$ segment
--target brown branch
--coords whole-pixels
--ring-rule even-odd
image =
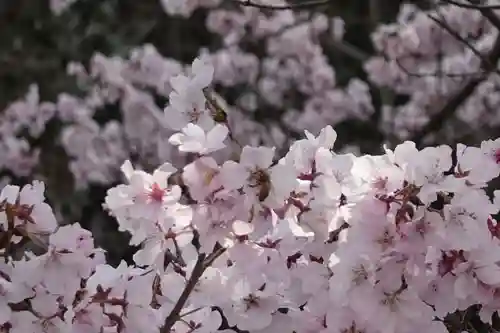
[[[398,67],[400,69],[407,75],[411,77],[421,78],[430,77],[441,76],[445,76],[451,78],[456,78],[477,77],[483,77],[488,73],[482,72],[459,73],[445,72],[440,70],[425,72],[413,72],[407,69],[401,62],[401,60],[396,58],[394,61]]]
[[[204,268],[205,269],[211,266],[216,259],[220,257],[224,252],[225,254],[226,248],[224,247],[220,247],[216,249],[205,259],[203,266]]]
[[[497,69],[495,65],[490,63],[488,58],[473,46],[467,39],[463,38],[460,34],[453,30],[453,28],[444,20],[442,21],[436,18],[429,14],[427,16],[443,29],[445,30],[456,39],[462,43],[470,50],[480,59],[483,66],[486,65],[496,69],[494,70],[500,75],[500,70]]]
[[[173,326],[179,318],[180,313],[187,301],[191,293],[195,287],[197,282],[204,272],[204,268],[205,254],[200,254],[196,263],[193,269],[190,277],[186,285],[177,302],[171,312],[167,317],[163,326],[160,331],[162,333],[170,333]]]
[[[482,77],[472,78],[452,97],[448,101],[441,110],[436,113],[429,121],[426,125],[414,134],[411,140],[415,142],[420,147],[425,136],[434,131],[438,130],[447,119],[452,116],[456,111],[474,92],[478,85],[485,80],[486,76]],[[482,65],[486,72],[490,72],[494,70],[498,61],[500,58],[500,33],[495,41],[493,46]],[[498,20],[497,16],[489,10],[488,17],[485,13],[485,15],[489,20],[493,15],[494,19]]]
[[[444,3],[462,8],[471,9],[481,10],[488,9],[500,9],[500,4],[498,5],[484,5],[478,4],[464,3],[459,1],[451,0],[440,0]]]
[[[268,10],[286,10],[301,9],[319,6],[325,5],[329,4],[332,0],[313,0],[301,3],[290,4],[282,5],[271,5],[255,3],[250,0],[233,0],[237,3],[242,6],[251,7]]]
[[[448,101],[442,109],[431,118],[427,124],[413,135],[412,139],[419,147],[425,137],[425,136],[434,131],[438,130],[447,119],[452,116],[461,105],[472,95],[479,84],[484,81],[487,76],[484,77],[472,78],[452,97]],[[486,72],[490,72],[496,69],[498,60],[500,59],[500,33],[496,39],[492,48],[486,57],[486,62],[482,62],[481,66],[483,67]],[[477,8],[490,22],[494,26],[500,31],[500,19],[490,8]],[[467,0],[471,3],[478,5],[478,0]]]
[[[180,313],[184,307],[191,293],[194,289],[200,278],[208,267],[210,267],[213,262],[225,252],[226,248],[220,247],[213,251],[210,255],[200,254],[189,278],[184,289],[176,303],[174,307],[166,319],[163,327],[161,328],[160,333],[170,333],[173,326],[181,317]]]
[[[490,22],[493,26],[495,26],[499,31],[500,29],[500,18],[494,13],[492,9],[484,8],[475,8],[480,11],[480,13],[484,15]],[[479,1],[477,0],[468,0],[469,2],[474,4],[477,5],[479,4]]]

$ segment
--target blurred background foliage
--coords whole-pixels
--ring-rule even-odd
[[[198,54],[200,48],[217,49],[221,46],[220,36],[208,32],[205,25],[207,9],[199,9],[189,18],[169,16],[164,11],[159,0],[78,0],[58,16],[50,10],[49,0],[0,0],[0,112],[11,102],[24,96],[30,85],[35,83],[39,86],[40,100],[55,102],[59,93],[67,92],[75,95],[79,94],[75,79],[66,74],[67,65],[71,62],[79,62],[87,65],[92,56],[98,52],[108,56],[126,57],[134,47],[151,43],[163,56],[176,59],[184,63],[190,63]],[[46,182],[48,201],[62,213],[61,219],[68,223],[76,220],[84,227],[93,231],[98,244],[107,250],[109,260],[116,265],[122,258],[130,262],[135,249],[127,248],[128,235],[118,232],[116,222],[103,211],[102,204],[108,187],[92,185],[85,191],[76,191],[64,149],[58,143],[57,138],[61,125],[55,117],[49,123],[47,129],[41,137],[30,141],[34,147],[41,147],[42,154],[34,177],[42,178]],[[367,56],[374,53],[369,34],[380,23],[394,20],[403,1],[399,0],[333,0],[324,10],[330,17],[339,16],[346,22],[344,40],[354,47],[361,54]],[[340,137],[335,145],[355,144],[365,153],[379,153],[384,137],[368,122],[349,121],[335,127]],[[341,86],[354,77],[366,78],[361,60],[331,46],[331,37],[325,36],[322,46],[331,64],[335,67],[337,81]],[[376,109],[372,120],[376,121],[380,115],[381,91],[373,87],[372,98]],[[103,123],[120,114],[111,104],[106,111],[95,115],[107,115],[98,122]],[[13,184],[24,184],[32,180],[17,177],[5,170],[0,170],[0,176],[8,176]],[[266,109],[261,115],[260,122],[280,116]],[[230,98],[231,93],[223,91],[223,97]],[[413,1],[421,7],[426,1]],[[263,47],[263,43],[256,42],[253,47]]]
[[[217,49],[221,44],[220,37],[207,31],[205,24],[207,9],[199,9],[189,18],[175,17],[165,14],[159,0],[78,0],[58,16],[51,12],[48,0],[0,0],[0,111],[16,99],[22,98],[31,84],[38,83],[41,101],[55,101],[60,92],[79,94],[74,78],[66,74],[67,65],[71,62],[88,63],[94,53],[99,52],[107,56],[115,55],[126,57],[133,48],[148,43],[153,44],[163,56],[189,63],[197,56],[200,48]],[[130,262],[134,249],[126,249],[127,235],[116,231],[117,225],[101,208],[107,187],[93,185],[85,192],[74,191],[71,173],[67,170],[68,158],[56,139],[60,126],[54,118],[43,135],[31,143],[43,149],[37,174],[42,175],[47,184],[47,194],[49,201],[60,209],[66,222],[77,221],[94,232],[97,242],[108,251],[108,257],[114,264],[123,258]],[[335,0],[326,10],[329,15],[342,17],[346,24],[345,40],[366,54],[373,52],[370,40],[370,31],[379,23],[393,20],[399,9],[401,0],[384,0],[382,7],[379,1],[357,0]],[[329,40],[325,38],[324,50],[336,70],[337,80],[341,85],[353,77],[365,77],[361,62],[328,47]],[[338,129],[340,137],[355,142],[367,136],[366,127],[351,124],[347,127]],[[367,138],[373,148],[381,145],[382,138],[373,133]],[[9,176],[13,183],[22,184],[30,180],[17,178],[3,169],[0,176]],[[266,117],[274,116],[266,110]]]
[[[30,83],[39,82],[42,99],[53,100],[60,91],[72,90],[72,83],[65,73],[66,65],[72,61],[85,63],[97,51],[109,56],[113,55],[126,56],[131,49],[139,45],[150,43],[154,45],[162,55],[188,63],[197,55],[200,47],[213,48],[220,44],[216,35],[208,32],[205,26],[206,9],[199,9],[189,18],[168,16],[163,10],[159,0],[81,0],[74,3],[68,10],[57,16],[50,11],[48,0],[1,0],[0,5],[0,82],[2,86],[0,93],[0,106],[4,107],[10,101],[23,95]],[[391,21],[398,12],[401,0],[372,1],[366,0],[334,0],[325,12],[333,16],[340,16],[346,21],[346,31],[345,40],[368,53],[373,52],[369,36],[370,32],[378,23]],[[324,47],[332,62],[344,64],[336,68],[339,81],[343,82],[354,76],[363,76],[360,63],[338,52],[328,52],[328,47]],[[372,8],[380,4],[384,6]]]

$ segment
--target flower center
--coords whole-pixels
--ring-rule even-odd
[[[500,164],[500,148],[498,149],[494,152],[494,156],[496,164]]]
[[[194,104],[192,110],[187,112],[188,120],[189,118],[190,122],[197,123],[203,114],[203,111],[199,110],[197,106],[195,105]]]
[[[244,298],[243,297],[243,301],[246,306],[247,310],[254,307],[258,307],[259,305],[259,297],[253,294],[250,294]]]
[[[355,285],[359,285],[361,284],[368,279],[368,273],[363,265],[361,265],[352,269],[353,276],[352,277],[352,281]]]
[[[203,178],[203,182],[205,186],[208,186],[212,181],[217,174],[217,170],[209,169],[205,174]]]
[[[270,178],[266,171],[261,169],[257,169],[252,172],[251,173],[249,179],[248,179],[250,187],[257,187],[266,184],[270,182]]]
[[[165,194],[166,190],[161,188],[160,187],[157,183],[153,183],[151,187],[151,189],[149,193],[149,198],[156,202],[162,202]]]

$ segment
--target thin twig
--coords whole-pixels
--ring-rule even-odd
[[[492,9],[484,8],[477,8],[480,12],[483,15],[489,20],[491,24],[499,30],[500,30],[500,18],[494,13]],[[477,0],[467,0],[472,3],[477,4]]]
[[[452,97],[448,101],[441,110],[434,115],[425,126],[415,133],[411,140],[415,142],[419,147],[424,139],[429,133],[439,129],[446,120],[453,115],[456,111],[474,92],[478,85],[485,80],[486,76],[482,77],[472,78]],[[487,62],[481,64],[486,72],[494,70],[498,61],[500,58],[500,33],[495,41],[493,46],[486,58]],[[497,22],[500,27],[500,19],[490,10],[484,10],[484,14],[495,26]]]
[[[476,4],[466,3],[458,1],[452,0],[440,0],[444,3],[452,5],[463,8],[470,9],[482,10],[487,9],[500,9],[500,4],[498,5],[486,5]]]
[[[186,267],[187,266],[181,256],[178,256],[171,253],[168,249],[165,253],[165,257],[168,261],[178,265],[182,267]]]
[[[181,265],[185,267],[186,265],[186,264],[182,256],[182,251],[179,246],[177,240],[174,238],[173,237],[173,241],[176,253],[175,254],[176,259],[178,260]]]
[[[226,250],[226,248],[224,247],[220,247],[214,251],[206,258],[203,267],[204,265],[204,269],[205,269],[211,266],[215,260],[221,256]]]
[[[455,78],[476,77],[482,77],[488,73],[482,72],[459,73],[445,72],[439,70],[426,72],[413,72],[409,70],[402,64],[400,59],[394,59],[395,64],[407,75],[412,77],[421,78],[430,77],[434,77],[439,75],[444,76],[451,78]]]
[[[186,284],[184,289],[176,303],[174,307],[166,319],[163,327],[161,328],[160,333],[170,333],[173,326],[181,317],[180,312],[184,307],[191,293],[194,289],[200,278],[208,267],[212,265],[212,263],[226,251],[226,248],[220,247],[215,250],[209,255],[201,254],[199,255],[196,263],[193,269],[190,277]]]
[[[205,308],[203,307],[198,307],[196,308],[191,310],[179,315],[180,319],[181,318],[189,315],[199,311]]]
[[[320,6],[329,4],[333,0],[314,0],[301,3],[281,5],[271,5],[255,3],[250,0],[245,0],[241,1],[237,0],[233,0],[238,4],[246,7],[251,7],[268,10],[287,10],[300,9]]]
[[[191,293],[195,287],[197,282],[204,272],[204,268],[205,254],[200,254],[195,265],[193,269],[190,277],[186,285],[177,302],[171,312],[167,317],[165,321],[164,325],[160,331],[162,333],[170,333],[172,328],[175,323],[179,318],[180,312],[186,303]]]
[[[324,40],[326,45],[327,46],[331,47],[345,54],[353,59],[358,61],[363,62],[367,61],[371,56],[359,48],[345,41],[341,40],[337,40],[330,38]]]
[[[456,39],[461,42],[477,56],[481,60],[483,64],[487,64],[491,67],[493,67],[488,58],[474,47],[471,43],[464,38],[451,27],[449,25],[446,21],[442,21],[436,18],[429,14],[427,16],[443,29],[445,30]],[[496,69],[494,70],[499,74],[500,74],[500,70]]]

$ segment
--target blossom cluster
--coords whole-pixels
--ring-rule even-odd
[[[386,131],[397,131],[401,137],[407,137],[427,123],[431,117],[440,112],[448,100],[461,91],[464,81],[479,80],[477,88],[457,107],[455,120],[459,123],[465,123],[475,129],[484,126],[498,126],[497,102],[499,75],[496,66],[490,71],[483,71],[485,59],[493,48],[498,38],[498,26],[480,12],[451,5],[441,6],[436,10],[423,11],[414,5],[407,4],[402,6],[396,22],[378,27],[372,35],[373,43],[379,54],[363,64],[372,82],[389,87],[393,91],[409,96],[409,102],[403,105],[387,105],[383,114]],[[446,136],[453,136],[451,131]]]
[[[297,137],[306,129],[317,136],[325,124],[335,126],[351,120],[369,123],[373,129],[382,133],[381,140],[393,144],[410,138],[440,113],[468,81],[478,79],[477,85],[450,116],[453,127],[443,126],[434,143],[472,136],[479,141],[483,139],[480,134],[498,128],[498,74],[496,70],[484,70],[480,54],[486,55],[493,49],[499,30],[480,12],[447,4],[425,11],[408,4],[402,5],[396,22],[378,25],[371,37],[375,54],[366,54],[343,40],[345,22],[339,17],[330,17],[320,10],[266,11],[250,6],[226,6],[219,0],[162,0],[161,4],[167,14],[179,16],[187,20],[199,8],[207,10],[206,29],[222,42],[219,48],[198,50],[214,67],[213,82],[224,90],[236,88],[237,94],[225,108],[231,109],[232,135],[242,144],[275,146],[280,153],[286,151],[293,137]],[[69,167],[78,188],[82,189],[91,184],[108,185],[119,179],[119,169],[124,159],[132,159],[145,169],[152,169],[168,159],[179,168],[186,163],[185,158],[166,142],[173,132],[161,117],[162,106],[157,97],[167,98],[173,89],[169,79],[190,70],[178,60],[164,57],[154,45],[139,45],[126,56],[105,56],[97,51],[88,64],[71,63],[67,73],[75,77],[83,94],[78,96],[63,92],[53,102],[41,101],[35,84],[30,87],[25,97],[12,103],[0,114],[0,168],[22,177],[34,175],[43,150],[31,142],[44,134],[49,123],[56,121],[61,123],[58,141],[69,158]],[[340,53],[355,58],[365,70],[367,78],[352,77],[347,83],[337,81],[336,63],[332,64],[332,56]],[[50,2],[55,15],[69,9],[75,1],[55,0]],[[278,6],[286,3],[281,1],[255,1],[260,4]],[[112,112],[111,120],[104,123],[96,121]],[[445,22],[452,34],[438,24],[435,19]],[[247,45],[259,44],[262,48],[257,51]],[[406,102],[398,102],[403,95]]]
[[[214,68],[213,83],[223,90],[237,90],[237,95],[225,109],[231,111],[232,135],[240,144],[274,146],[282,154],[305,129],[316,135],[327,124],[335,126],[350,120],[365,122],[373,129],[382,133],[381,140],[392,144],[410,138],[432,120],[462,88],[465,82],[479,78],[478,85],[462,102],[450,118],[454,125],[451,131],[446,125],[434,142],[444,142],[466,136],[481,140],[481,134],[498,127],[498,72],[492,69],[486,72],[479,54],[487,54],[494,46],[499,30],[480,12],[447,4],[425,11],[408,4],[402,5],[396,22],[378,25],[371,37],[375,52],[372,56],[355,49],[343,40],[344,23],[341,17],[330,17],[320,10],[266,11],[250,6],[225,6],[218,0],[162,0],[161,4],[167,14],[189,19],[196,9],[204,8],[207,12],[205,28],[221,41],[221,47],[209,50],[200,48],[199,52]],[[10,104],[0,115],[0,168],[20,177],[36,175],[43,151],[33,142],[46,132],[50,122],[59,122],[57,140],[69,158],[68,167],[79,190],[91,184],[108,185],[118,180],[123,159],[131,159],[146,169],[152,169],[168,159],[177,167],[182,167],[188,161],[173,146],[166,143],[175,130],[161,118],[162,105],[157,100],[167,99],[173,89],[169,80],[181,73],[188,74],[189,68],[176,59],[164,57],[155,46],[148,44],[135,47],[127,56],[105,56],[97,51],[88,64],[70,63],[67,73],[74,76],[83,94],[78,96],[62,91],[54,102],[41,101],[36,84],[30,87],[25,97]],[[331,56],[344,52],[359,60],[368,78],[353,77],[346,83],[339,83]],[[76,1],[54,0],[51,4],[53,12],[58,15]],[[462,40],[447,31],[435,22],[436,17],[446,23]],[[284,1],[256,1],[264,5],[281,6]],[[112,113],[111,120],[102,123],[96,120]],[[247,44],[260,44],[262,49],[256,51]],[[407,102],[400,104],[398,95],[406,97]]]
[[[55,333],[152,332],[200,333],[246,331],[254,333],[361,332],[386,333],[447,332],[442,318],[451,313],[480,303],[482,320],[489,322],[500,305],[500,225],[492,216],[500,212],[500,191],[486,193],[485,185],[500,174],[500,139],[483,141],[479,147],[461,145],[429,147],[419,150],[413,142],[407,141],[377,156],[333,152],[337,134],[331,126],[324,127],[317,136],[307,131],[304,138],[294,142],[285,154],[279,156],[274,147],[243,145],[232,135],[231,116],[210,93],[215,68],[202,58],[196,58],[187,74],[176,75],[170,81],[172,88],[163,120],[174,131],[167,140],[188,162],[178,169],[167,161],[150,173],[137,168],[128,160],[120,167],[126,182],[108,190],[103,206],[118,222],[119,230],[131,234],[130,245],[139,247],[131,263],[122,262],[117,268],[107,265],[104,251],[94,246],[92,234],[77,223],[59,226],[52,210],[45,200],[43,182],[35,182],[22,188],[7,184],[0,193],[0,225],[4,262],[0,266],[0,331],[12,333]],[[44,252],[36,248],[22,250],[22,245],[29,239]]]

